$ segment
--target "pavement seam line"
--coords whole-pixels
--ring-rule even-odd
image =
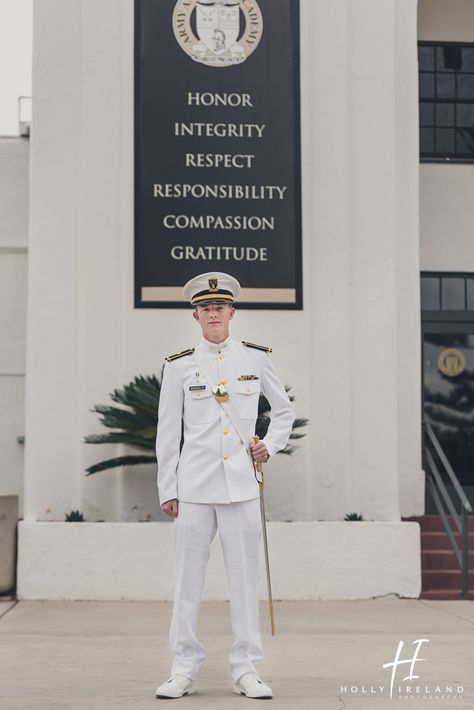
[[[12,601],[14,601],[15,602],[11,606],[2,613],[0,615],[0,619],[1,619],[9,613],[19,602],[19,600],[17,599]]]
[[[419,599],[420,603],[427,608],[432,610],[434,609],[450,617],[453,617],[459,620],[464,621],[470,625],[474,625],[474,621],[471,620],[447,610],[437,607],[433,607],[432,605],[425,603],[425,600]]]

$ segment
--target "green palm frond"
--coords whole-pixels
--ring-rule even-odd
[[[78,510],[74,510],[67,514],[65,516],[65,522],[83,522],[84,520],[83,514]]]
[[[299,428],[304,427],[308,425],[309,421],[307,418],[296,418],[294,421],[293,428]]]
[[[155,451],[159,401],[160,397],[162,377],[162,372],[160,377],[139,375],[120,389],[115,389],[109,396],[118,406],[96,404],[91,410],[99,415],[99,420],[102,425],[114,431],[84,436],[84,442],[92,444],[121,444],[143,451],[149,452],[149,455],[126,455],[105,460],[86,468],[87,475],[117,467],[151,463],[157,464]],[[271,406],[265,396],[260,395],[255,433],[262,439],[266,434],[270,423]],[[295,420],[290,439],[299,439],[305,436],[305,432],[295,432],[295,430],[307,426],[309,420],[300,418]],[[280,453],[291,455],[296,447],[289,444]],[[286,385],[285,389],[291,402],[296,398],[289,394],[290,386]]]
[[[142,413],[136,403],[132,405],[127,405],[135,408],[131,412],[127,410],[116,407],[101,405],[95,405],[91,411],[95,412],[101,415],[99,420],[106,426],[112,428],[120,428],[134,430],[141,429],[150,425],[157,418],[147,413]]]
[[[139,447],[138,448],[146,450],[154,450],[155,446],[155,442],[152,438],[148,438],[140,432],[113,432],[105,434],[86,436],[84,440],[87,443],[102,444],[100,443],[123,444]],[[155,428],[155,440],[156,438],[156,426]]]
[[[124,386],[122,390],[116,390],[110,395],[112,400],[125,406],[133,407],[137,406],[141,413],[147,413],[155,421],[161,386],[160,380],[154,375],[147,377],[141,376],[137,376],[134,381]]]
[[[362,521],[364,520],[363,515],[354,512],[352,513],[348,513],[344,516],[344,520],[347,521]]]
[[[152,463],[156,463],[156,457],[146,456],[127,455],[102,461],[86,469],[88,473],[85,475],[90,475],[100,471],[122,466]]]

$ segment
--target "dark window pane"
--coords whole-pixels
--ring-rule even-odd
[[[420,128],[420,147],[421,153],[426,154],[430,154],[434,153],[434,132],[432,128]]]
[[[461,47],[454,45],[448,45],[450,46],[437,47],[436,52],[436,60],[437,70],[444,71],[460,71],[462,64],[462,58]]]
[[[462,51],[462,66],[461,71],[474,72],[474,47],[463,47],[461,51]]]
[[[446,277],[442,279],[442,310],[465,310],[464,285],[464,278],[458,277]]]
[[[421,277],[421,310],[440,310],[440,302],[439,281],[439,277]]]
[[[434,76],[435,75],[421,72],[419,79],[419,92],[421,98],[434,98]]]
[[[436,106],[436,125],[439,126],[450,126],[450,127],[454,125],[454,104],[448,103],[437,103]]]
[[[458,128],[456,133],[457,145],[457,151],[456,151],[458,155],[464,155],[470,158],[474,153],[474,128]]]
[[[437,98],[454,98],[455,94],[455,76],[452,74],[443,74],[437,74]]]
[[[419,69],[422,70],[434,70],[434,47],[420,45],[418,49]]]
[[[420,126],[434,126],[434,106],[432,103],[422,102],[420,104]]]
[[[455,151],[455,146],[454,129],[449,129],[441,128],[436,130],[435,136],[436,140],[436,152],[442,154],[453,154]]]
[[[457,126],[464,127],[472,127],[474,124],[474,104],[457,104]]]
[[[445,44],[434,42],[429,44],[419,44],[418,49],[419,75],[419,105],[420,149],[421,155],[425,158],[438,157],[448,159],[457,157],[474,163],[474,44],[452,43]]]
[[[474,311],[474,278],[470,277],[468,278],[467,279],[467,309],[471,311]]]
[[[469,99],[474,100],[474,75],[467,75],[461,74],[457,76],[458,86],[458,99]]]

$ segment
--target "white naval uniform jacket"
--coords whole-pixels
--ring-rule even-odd
[[[201,503],[227,503],[252,499],[259,496],[259,488],[252,463],[238,434],[224,410],[214,397],[193,355],[186,355],[165,364],[159,404],[156,449],[158,468],[157,481],[160,505],[173,498],[186,502]],[[268,353],[242,345],[229,337],[218,346],[202,338],[197,347],[203,352],[215,380],[211,385],[224,381],[231,400],[240,415],[243,427],[248,433],[249,440],[254,435],[260,391],[266,396],[271,406],[271,422],[264,440],[270,457],[287,445],[294,419],[294,411],[285,390],[278,377]],[[184,444],[180,453],[183,421]]]

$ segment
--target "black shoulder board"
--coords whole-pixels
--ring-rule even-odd
[[[247,347],[254,348],[268,353],[272,352],[272,348],[262,345],[252,343],[244,341],[242,341],[242,344]]]
[[[178,353],[167,356],[166,355],[165,359],[168,363],[184,356],[191,355],[194,351],[194,347],[185,350]]]

